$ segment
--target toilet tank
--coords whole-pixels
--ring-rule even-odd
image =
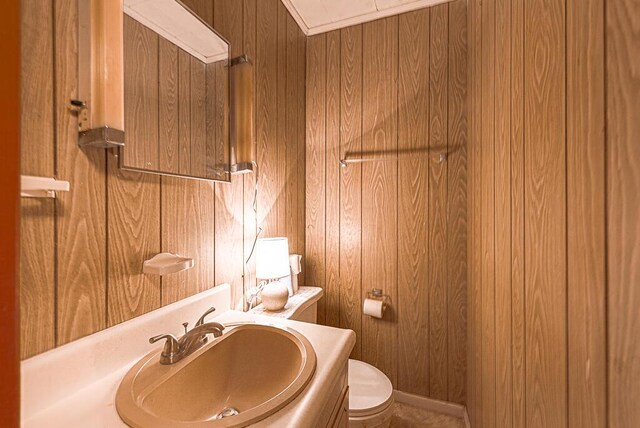
[[[299,287],[298,292],[290,297],[284,309],[280,311],[272,312],[265,309],[261,303],[249,312],[259,315],[270,316],[304,322],[313,323],[317,323],[317,303],[323,296],[323,289],[318,287]]]

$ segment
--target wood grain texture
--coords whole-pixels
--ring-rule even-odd
[[[242,308],[244,262],[243,264],[243,235],[244,231],[243,216],[243,200],[244,184],[242,176],[232,176],[230,184],[224,183],[216,183],[215,196],[215,234],[216,238],[215,249],[215,284],[230,283],[232,292],[232,307]],[[214,11],[214,26],[220,34],[228,40],[231,46],[231,57],[242,55],[243,27],[236,24],[243,21],[243,3],[233,0],[216,0]]]
[[[288,107],[286,103],[288,83],[286,78],[277,78],[278,77],[286,77],[287,64],[286,59],[287,48],[286,43],[286,18],[288,14],[287,9],[281,1],[276,1],[277,28],[276,39],[277,47],[276,82],[276,100],[275,115],[276,134],[270,151],[279,159],[286,159],[287,140],[286,139],[286,120]],[[270,171],[269,176],[274,178],[274,181],[276,193],[274,203],[271,209],[272,222],[276,226],[274,232],[275,236],[286,236],[286,205],[287,201],[286,176],[286,168],[275,168]]]
[[[54,151],[54,109],[53,6],[51,1],[24,0],[21,5],[21,174],[53,177],[55,172]],[[55,201],[23,198],[21,202],[20,243],[20,272],[21,358],[26,358],[54,348],[56,331],[55,322]]]
[[[180,48],[178,51],[178,116],[179,160],[179,172],[182,174],[188,174],[191,167],[191,92],[190,88],[191,80],[191,56]]]
[[[300,177],[298,171],[302,166],[298,161],[299,146],[304,144],[304,138],[300,139],[300,123],[304,124],[304,110],[299,109],[298,101],[304,91],[304,87],[299,84],[305,80],[304,69],[300,66],[299,55],[299,28],[291,15],[286,13],[286,77],[287,86],[286,93],[286,124],[285,128],[286,154],[286,173],[284,182],[286,194],[285,226],[291,254],[301,254],[302,248],[299,220],[299,215],[301,203],[299,188],[303,187],[304,177]]]
[[[297,170],[298,178],[298,185],[297,192],[298,204],[296,209],[297,215],[297,233],[299,243],[297,249],[302,256],[304,261],[306,258],[305,239],[306,222],[305,218],[306,214],[305,206],[306,202],[306,137],[306,82],[307,74],[306,69],[307,61],[307,38],[300,28],[298,30],[297,68],[299,71],[296,78],[298,87],[297,109],[299,117],[298,124]],[[306,285],[305,273],[304,270],[298,277],[299,285]]]
[[[206,79],[205,64],[193,57],[190,57],[190,125],[191,145],[190,174],[199,177],[203,177],[207,176],[206,167],[206,143],[207,139],[206,130],[206,97],[207,93],[206,86]]]
[[[340,125],[341,81],[341,60],[340,56],[341,42],[341,31],[334,31],[326,34],[326,135],[326,153],[325,176],[326,198],[325,213],[326,231],[325,244],[327,249],[325,259],[326,266],[325,295],[326,312],[325,321],[326,325],[338,327],[340,318],[340,308],[339,303],[341,283],[339,275],[340,249],[340,176],[341,170],[339,163],[341,158]]]
[[[182,2],[197,15],[206,22],[210,25],[212,25],[214,18],[214,4],[219,0],[183,0]]]
[[[106,178],[105,174],[106,162],[104,150],[81,150],[77,144],[78,123],[76,115],[69,111],[66,100],[77,99],[78,66],[77,47],[77,11],[76,2],[72,0],[57,0],[55,4],[55,34],[56,118],[56,140],[58,176],[73,183],[72,191],[58,193],[56,218],[58,239],[57,290],[57,346],[61,345],[105,328],[106,324]]]
[[[495,188],[494,175],[495,169],[494,158],[495,148],[494,144],[495,128],[495,60],[496,53],[495,42],[495,0],[488,0],[482,4],[481,10],[482,16],[482,56],[484,60],[481,67],[482,90],[481,109],[482,126],[481,137],[482,150],[481,159],[481,206],[483,217],[494,218],[495,214]],[[481,335],[482,357],[481,376],[484,381],[482,387],[482,419],[481,426],[496,426],[496,375],[495,298],[495,222],[488,222],[481,227],[481,242],[482,262],[481,266],[482,308],[483,313]]]
[[[244,272],[244,288],[245,290],[256,285],[255,270],[255,258],[252,253],[253,245],[257,232],[257,218],[256,179],[259,172],[243,176],[243,198],[244,202],[243,207],[244,241],[243,250]],[[255,60],[257,53],[257,0],[243,0],[243,52]],[[257,82],[255,62],[254,63],[253,71],[254,73],[254,82]],[[256,100],[257,88],[254,88],[254,100]],[[254,115],[256,114],[257,104],[257,100],[254,110]],[[254,127],[256,127],[256,118],[254,117]],[[304,185],[301,182],[300,186],[304,189]],[[253,134],[257,136],[256,128]]]
[[[451,265],[448,260],[449,251],[466,258],[466,68],[466,14],[463,2],[457,2],[458,9],[450,15],[448,7],[442,9],[438,37],[431,39],[431,8],[389,19],[309,38],[307,74],[307,251],[307,264],[323,275],[327,304],[320,314],[326,324],[356,330],[356,343],[352,357],[372,362],[390,373],[395,388],[426,395],[431,395],[429,373],[431,327],[428,322],[432,311],[438,309],[439,358],[442,366],[438,388],[443,398],[464,402],[466,363],[466,260]],[[427,157],[384,163],[362,165],[354,164],[338,169],[338,160],[345,157],[375,156],[386,157],[434,149],[445,151],[451,143],[454,168],[450,170]],[[391,294],[391,308],[382,321],[362,316],[362,299],[376,285]],[[437,43],[437,101],[438,110],[435,119],[431,114],[431,43]],[[438,274],[433,274],[427,251],[434,224],[442,229],[436,236]],[[436,279],[442,307],[430,309],[429,296]],[[433,179],[439,197],[429,200],[429,168],[439,168]],[[448,228],[453,229],[457,245],[449,244]],[[439,214],[429,223],[430,203]],[[437,140],[430,138],[431,122],[436,128]],[[340,181],[336,190],[334,179],[336,170]],[[334,274],[340,286],[333,286]]]
[[[482,214],[480,193],[482,180],[481,157],[482,120],[481,113],[482,67],[481,69],[482,41],[481,10],[479,1],[469,1],[468,6],[468,39],[469,59],[468,76],[469,98],[469,139],[468,143],[469,151],[469,192],[468,196],[469,218],[469,229],[468,250],[469,260],[468,283],[468,317],[467,330],[468,344],[467,391],[466,402],[471,426],[480,426],[482,422],[482,340],[482,259],[481,232]]]
[[[566,75],[564,27],[565,19],[564,1],[557,0],[546,2],[525,2],[525,67],[534,77],[525,80],[525,177],[525,250],[526,346],[526,424],[533,426],[565,426],[567,418],[566,315],[566,152],[565,118],[566,98],[564,84]]]
[[[608,360],[608,425],[618,427],[634,427],[640,420],[640,410],[635,400],[640,395],[640,344],[637,334],[640,328],[640,314],[637,309],[640,302],[640,253],[638,249],[638,237],[640,233],[640,168],[638,162],[640,158],[640,125],[636,117],[640,109],[640,47],[638,43],[640,35],[640,9],[637,2],[625,0],[606,3],[606,73],[608,78],[606,88],[607,124],[607,215],[608,337],[609,341]]]
[[[340,327],[352,329],[356,334],[356,343],[350,357],[360,360],[362,353],[362,282],[362,263],[361,259],[362,245],[361,221],[362,217],[362,165],[355,165],[342,170],[340,176],[340,292]],[[341,29],[341,104],[340,135],[342,156],[350,152],[358,153],[362,151],[362,42],[362,25]]]
[[[495,83],[494,176],[495,196],[494,205],[495,227],[494,231],[495,259],[495,335],[496,346],[495,367],[496,385],[495,398],[496,402],[495,419],[497,425],[506,428],[513,426],[512,415],[512,354],[511,337],[512,333],[511,322],[512,311],[511,256],[511,95],[511,1],[496,0],[495,5]]]
[[[259,0],[257,4],[257,48],[258,56],[256,60],[257,85],[256,102],[256,135],[258,147],[258,161],[259,167],[258,176],[260,191],[258,197],[258,226],[263,228],[263,237],[275,237],[279,232],[276,203],[279,195],[277,165],[278,154],[277,127],[278,78],[278,0]]]
[[[215,217],[209,214],[213,211],[215,194],[213,182],[169,177],[162,177],[162,208],[161,212],[162,230],[162,251],[183,255],[193,258],[196,266],[188,270],[162,277],[162,305],[170,304],[213,287],[217,284],[214,272],[214,256],[217,249],[214,222]]]
[[[604,14],[604,2],[600,0],[580,1],[567,0],[567,236],[567,270],[568,326],[568,403],[569,427],[607,427],[606,392],[606,349],[602,346],[606,341],[606,284],[605,265],[606,261],[605,152],[605,95]]]
[[[448,234],[447,225],[448,193],[447,173],[448,167],[446,162],[434,163],[428,168],[428,218],[429,290],[428,304],[429,310],[429,385],[430,397],[442,400],[447,400],[447,377],[448,373],[447,344],[448,295],[447,258],[446,254]],[[448,86],[449,63],[448,56],[448,4],[432,7],[430,29],[430,65],[429,80],[430,84],[429,95],[430,103],[429,126],[429,145],[431,149],[448,148],[449,139],[448,132],[448,103],[449,99]]]
[[[117,161],[112,155],[108,155],[108,203],[107,210],[108,230],[108,276],[107,325],[111,326],[156,309],[161,305],[160,277],[142,274],[142,263],[161,251],[160,228],[160,178],[156,176],[122,171],[118,168]],[[129,128],[127,132],[135,135],[136,130]]]
[[[363,150],[393,156],[397,154],[397,92],[398,60],[398,17],[392,17],[363,25]],[[398,261],[397,244],[397,201],[398,195],[397,184],[398,162],[365,163],[362,168],[363,182],[368,183],[362,193],[362,278],[363,294],[373,288],[379,288],[390,297],[392,302],[397,302],[397,265]],[[386,374],[395,386],[397,375],[395,337],[397,333],[397,309],[392,305],[381,320],[365,316],[362,323],[363,347],[362,358]]]
[[[467,4],[463,1],[459,0],[449,4],[449,64],[448,141],[450,156],[448,163],[448,200],[447,217],[448,319],[447,324],[448,346],[448,401],[465,404],[466,386],[466,352],[467,334],[466,330],[467,284],[468,265],[467,258],[467,142],[468,138],[467,109]]]
[[[22,357],[32,356],[55,346],[57,334],[61,343],[131,318],[215,285],[213,253],[235,252],[217,272],[220,280],[242,284],[243,262],[257,233],[253,207],[253,175],[247,175],[232,184],[230,195],[220,190],[216,211],[212,184],[173,178],[162,178],[119,171],[116,157],[103,151],[82,151],[76,147],[74,121],[67,110],[67,103],[76,89],[75,65],[77,16],[71,0],[59,0],[45,5],[26,2],[23,8],[23,65],[28,71],[23,74],[23,142],[23,174],[56,176],[54,160],[57,156],[60,179],[70,179],[72,191],[59,197],[58,201],[23,200],[23,245],[21,289],[24,320]],[[202,74],[188,54],[138,27],[142,35],[135,39],[134,46],[150,54],[142,64],[150,69],[142,81],[154,102],[138,103],[146,110],[145,124],[127,126],[127,138],[143,138],[161,145],[165,150],[158,153],[158,161],[169,163],[180,172],[190,172],[192,137],[204,139],[208,151],[211,133],[223,133],[206,120],[212,104],[203,102],[204,89],[212,77]],[[233,52],[249,54],[256,63],[276,64],[268,49],[259,50],[257,38],[258,12],[257,0],[231,1],[196,0],[187,2],[207,23],[214,23],[215,11],[234,38]],[[263,31],[261,46],[290,53],[283,70],[296,77],[287,87],[298,87],[295,102],[298,116],[305,112],[305,73],[306,39],[298,28],[295,47],[288,45],[293,40],[277,39],[266,16],[260,18]],[[197,266],[183,277],[161,279],[141,274],[143,261],[169,247],[179,247],[180,252],[195,254]],[[289,231],[304,253],[304,170],[296,168],[297,180],[287,192],[297,195],[295,206],[286,205],[287,212],[279,218],[298,218],[298,223]],[[271,178],[291,168],[292,161],[269,151],[276,142],[274,132],[265,143],[264,152],[272,161],[263,172]],[[284,132],[304,142],[305,122],[300,117],[296,123],[286,121]],[[273,97],[264,99],[265,117],[275,121],[279,101]],[[259,68],[264,83],[275,86],[275,65]],[[305,146],[301,143],[294,147],[298,164],[304,164]],[[280,22],[291,20],[280,10]],[[56,226],[59,257],[56,263]],[[192,122],[192,110],[201,115]],[[278,7],[275,1],[261,8]],[[240,300],[242,286],[233,299]],[[293,35],[295,29],[287,25],[286,30]],[[62,260],[62,254],[78,261]],[[53,292],[58,281],[58,296]],[[257,92],[272,93],[269,88]],[[269,222],[277,218],[269,214]]]
[[[605,56],[604,3],[596,1],[506,2],[486,1],[469,3],[471,115],[470,164],[470,247],[469,358],[481,358],[469,364],[468,407],[472,424],[484,426],[604,426],[624,426],[607,419],[607,379],[605,317],[605,241],[605,118],[608,114],[604,100],[606,76],[603,66]]]
[[[132,168],[157,170],[159,165],[158,130],[158,35],[126,14],[124,20],[124,39],[125,127],[136,126],[137,130],[136,134],[126,133],[125,138],[127,150],[123,152],[123,165]]]
[[[180,172],[179,163],[179,136],[178,121],[179,116],[178,93],[178,47],[172,43],[163,38],[159,38],[158,58],[159,74],[159,87],[158,91],[159,109],[159,124],[161,124],[158,135],[159,157],[159,166],[162,171],[172,172],[176,174]]]
[[[326,198],[325,176],[326,104],[326,34],[308,38],[307,69],[314,71],[307,75],[306,141],[306,227],[305,231],[306,239],[305,254],[306,252],[305,271],[306,284],[324,287],[325,281],[325,208]],[[323,298],[318,305],[318,323],[325,323],[325,306]]]
[[[398,253],[400,258],[398,266],[398,367],[412,367],[411,370],[398,370],[398,390],[428,397],[430,391],[429,364],[430,360],[429,345],[430,335],[423,332],[429,332],[429,312],[423,309],[429,305],[429,248],[428,244],[429,188],[429,169],[431,162],[429,158],[421,157],[400,162],[398,174],[398,230]],[[430,71],[430,47],[429,38],[424,36],[430,34],[430,9],[425,9],[399,16],[399,73],[398,96],[398,151],[416,152],[429,150],[429,122],[424,119],[430,117],[430,85],[423,83],[429,81]]]
[[[512,306],[512,349],[511,356],[512,362],[513,426],[517,427],[524,426],[526,413],[525,402],[526,391],[525,370],[526,359],[525,324],[525,268],[524,253],[525,249],[524,212],[525,205],[524,128],[525,101],[524,86],[525,71],[524,58],[524,0],[513,0],[512,5],[512,26],[513,32],[511,40],[512,59],[511,76],[511,92],[512,104],[511,125],[512,129],[511,146],[511,261],[512,271],[511,276]]]

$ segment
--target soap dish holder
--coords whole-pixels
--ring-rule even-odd
[[[170,253],[161,253],[148,260],[144,261],[143,266],[143,273],[148,274],[160,275],[161,276],[187,270],[195,266],[194,259],[185,257]]]

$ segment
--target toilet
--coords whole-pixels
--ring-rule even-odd
[[[389,428],[392,414],[393,394],[393,387],[387,376],[375,367],[362,361],[350,359],[348,363],[349,409],[349,427],[376,428]]]
[[[394,400],[392,383],[384,373],[372,365],[361,361],[350,359],[348,363],[349,409],[349,428],[389,428],[391,420]],[[317,299],[313,299],[301,304],[298,310],[285,317],[297,321],[317,323]]]

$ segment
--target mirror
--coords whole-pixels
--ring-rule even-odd
[[[209,26],[177,0],[124,0],[124,29],[125,145],[120,151],[120,166],[124,169],[193,178],[229,182],[230,178],[229,101],[229,44]]]

